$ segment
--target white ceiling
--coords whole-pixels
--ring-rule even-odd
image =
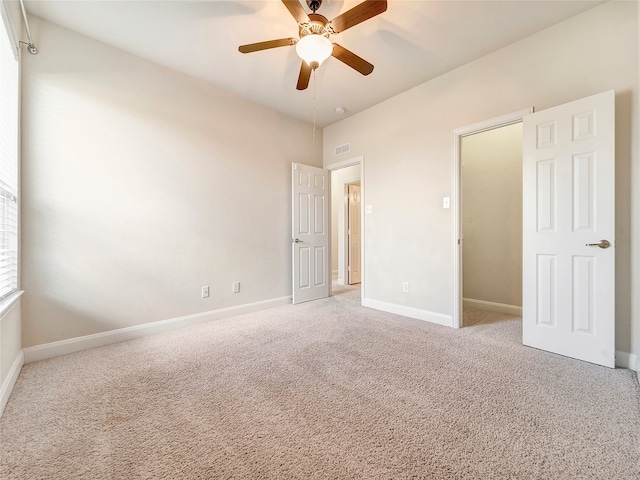
[[[30,13],[168,67],[207,81],[222,88],[305,121],[313,121],[313,78],[307,91],[297,91],[295,87],[300,66],[294,47],[285,47],[247,54],[239,54],[238,45],[286,37],[297,37],[297,24],[280,0],[245,0],[233,1],[211,0],[138,1],[120,0],[25,0],[26,9]],[[388,11],[331,38],[375,65],[372,75],[363,76],[331,57],[316,71],[317,125],[326,126],[480,57],[602,3],[598,0],[567,1],[515,0],[506,1],[408,0],[389,0]],[[358,4],[360,0],[325,0],[318,12],[330,19]],[[46,56],[46,45],[40,45],[37,36],[34,42]],[[347,110],[342,116],[335,113],[337,105]]]

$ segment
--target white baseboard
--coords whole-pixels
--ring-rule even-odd
[[[24,354],[21,349],[13,363],[8,375],[0,388],[0,417],[4,411],[4,410],[20,372],[24,364]]]
[[[481,310],[503,313],[520,316],[522,316],[522,307],[513,305],[499,303],[480,300],[465,298],[463,298],[463,307],[468,307],[475,308]]]
[[[133,326],[65,340],[24,348],[24,362],[29,363],[107,345],[177,329],[209,322],[288,304],[291,302],[291,296],[276,298],[207,312]]]
[[[362,303],[363,306],[403,316],[416,319],[430,322],[445,326],[451,327],[453,324],[452,316],[406,306],[365,298],[363,298]]]
[[[339,277],[337,279],[337,284],[340,285],[345,285],[344,279]]]
[[[639,359],[637,355],[625,352],[619,351],[615,351],[615,363],[616,367],[622,368],[626,368],[640,373],[640,363]]]

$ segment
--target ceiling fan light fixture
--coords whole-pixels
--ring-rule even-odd
[[[317,34],[308,34],[299,40],[296,45],[296,51],[299,57],[307,63],[312,69],[316,69],[325,60],[331,55],[333,49],[333,45],[327,37]]]

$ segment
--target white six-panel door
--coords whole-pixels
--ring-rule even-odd
[[[523,211],[523,344],[609,367],[615,366],[615,294],[614,271],[615,256],[614,153],[614,91],[604,93],[535,113],[524,118]]]
[[[322,169],[300,164],[292,163],[292,257],[293,287],[292,298],[294,304],[322,298],[329,296],[330,287],[329,254],[329,204],[330,192],[329,171]]]
[[[348,207],[349,211],[348,220],[348,275],[348,284],[353,285],[361,282],[361,216],[361,189],[359,185],[350,184],[348,187]]]

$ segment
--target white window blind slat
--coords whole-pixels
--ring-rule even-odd
[[[15,57],[4,22],[0,20],[0,197],[0,298],[5,296],[17,289],[18,263],[18,241],[17,237],[18,229],[18,207],[17,203],[18,189],[18,169],[19,75],[18,63]]]

